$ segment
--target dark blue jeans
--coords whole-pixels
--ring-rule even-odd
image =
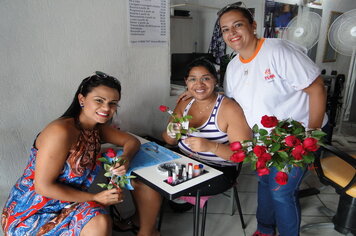
[[[300,227],[301,217],[301,213],[298,196],[298,190],[306,170],[298,167],[294,167],[289,174],[288,183],[285,185],[278,185],[275,180],[277,169],[273,167],[269,175],[259,177],[258,190],[258,205],[256,214],[258,225],[257,229],[262,233],[274,235],[276,226],[281,236],[298,236]]]

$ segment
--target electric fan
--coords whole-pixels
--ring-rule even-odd
[[[328,40],[332,48],[337,52],[343,55],[347,56],[351,56],[350,65],[347,79],[345,85],[345,92],[343,96],[343,100],[342,107],[338,122],[338,132],[340,135],[341,126],[343,121],[347,121],[349,118],[351,106],[354,87],[356,78],[355,74],[356,70],[355,56],[356,50],[356,8],[341,15],[337,18],[335,20],[330,27],[328,34]]]
[[[320,29],[321,19],[320,15],[314,12],[310,12],[307,7],[303,7],[303,11],[299,8],[298,15],[291,20],[288,24],[286,28],[283,32],[282,38],[284,38],[297,44],[303,46],[309,50],[318,42]]]

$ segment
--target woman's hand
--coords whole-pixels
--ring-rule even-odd
[[[179,134],[181,131],[182,127],[183,126],[179,123],[168,122],[170,123],[168,124],[166,129],[167,135],[171,138],[175,139],[176,138],[176,134]]]
[[[121,176],[125,175],[129,166],[129,161],[124,157],[122,156],[120,157],[124,159],[122,160],[126,160],[124,164],[120,165],[119,163],[115,163],[117,164],[109,170],[115,175],[120,176]]]
[[[177,103],[179,103],[182,99],[183,101],[187,100],[192,97],[192,94],[188,91],[186,91],[182,93],[178,98],[176,102]]]
[[[190,137],[185,139],[184,138],[184,143],[188,145],[191,150],[195,152],[214,152],[214,151],[216,144],[215,142],[208,141],[207,139],[195,137]]]
[[[107,206],[119,203],[123,201],[123,196],[122,189],[118,188],[114,188],[112,189],[103,191],[98,193],[94,195],[94,201],[99,203],[105,206]]]

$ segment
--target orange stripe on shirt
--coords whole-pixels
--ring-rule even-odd
[[[254,54],[249,58],[247,59],[243,59],[240,55],[239,58],[242,63],[248,63],[252,61],[257,55],[262,46],[263,42],[264,44],[265,38],[261,38],[258,43],[255,52],[254,50]]]

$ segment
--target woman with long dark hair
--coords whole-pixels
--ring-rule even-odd
[[[71,105],[63,115],[46,126],[35,139],[29,161],[23,175],[16,183],[12,190],[3,210],[1,224],[6,235],[111,235],[112,223],[105,207],[122,202],[122,191],[118,189],[104,190],[98,193],[90,193],[86,191],[92,183],[100,168],[100,163],[98,159],[102,142],[114,144],[123,148],[122,158],[126,160],[125,164],[121,166],[115,166],[111,172],[116,175],[121,175],[125,174],[131,159],[139,148],[140,142],[133,136],[107,125],[117,110],[121,95],[121,85],[117,79],[102,72],[96,72],[95,74],[84,79],[78,87]],[[140,235],[158,235],[154,228],[154,224],[148,219],[148,224],[142,223],[140,231]],[[141,184],[134,184],[138,192],[147,191],[147,195],[157,193],[145,185]],[[145,194],[140,194],[140,198],[145,198]],[[142,209],[142,204],[138,207]]]

